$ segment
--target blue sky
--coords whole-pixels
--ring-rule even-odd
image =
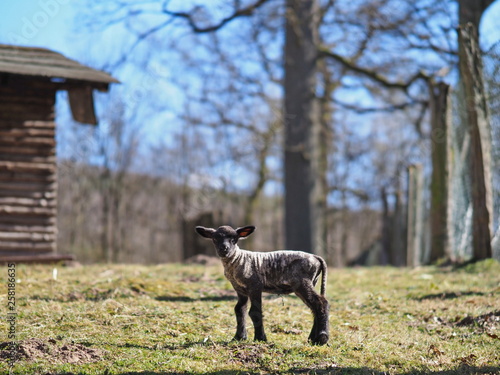
[[[80,61],[87,59],[85,49],[79,41],[86,37],[75,30],[75,24],[74,20],[76,12],[75,6],[81,7],[83,3],[72,0],[2,0],[0,7],[0,43],[9,44],[16,44],[26,46],[36,46],[48,48]],[[482,44],[486,48],[500,38],[500,1],[496,1],[488,10],[481,27]]]
[[[90,64],[95,63],[95,57],[90,56],[96,53],[95,43],[96,33],[90,36],[75,29],[79,23],[74,21],[78,11],[86,2],[71,0],[2,0],[0,7],[0,43],[44,47],[54,50],[83,63]],[[481,25],[482,47],[487,48],[493,43],[500,39],[500,23],[496,21],[500,18],[500,0],[495,2],[488,10]],[[112,55],[110,48],[109,38],[119,38],[120,29],[117,28],[115,35],[108,33],[107,40],[102,40],[103,45],[108,48],[107,53]],[[128,74],[129,78],[134,74]]]
[[[68,55],[72,54],[71,42],[72,27],[74,15],[74,9],[70,0],[4,0],[2,2],[0,16],[0,42],[6,44],[15,44],[27,46],[36,46],[49,48]]]
[[[124,41],[127,35],[122,28],[116,28],[112,31],[102,35],[89,32],[82,32],[77,29],[83,22],[78,11],[86,4],[72,0],[2,0],[0,7],[0,43],[47,48],[53,50],[82,63],[100,69],[99,64],[106,64],[109,58],[119,54],[118,48],[122,48],[128,43]],[[129,65],[112,74],[123,82],[119,85],[111,85],[111,90],[118,90],[129,111],[139,114],[146,107],[140,103],[143,98],[151,94],[149,88],[155,72],[154,68],[148,67],[149,71],[136,69],[132,72]],[[176,115],[167,108],[162,108],[163,112],[149,113],[148,130],[148,135],[153,134],[152,138],[158,138],[158,134],[165,131],[164,126],[166,119],[172,120]],[[65,93],[59,93],[57,109],[58,123],[61,125],[66,123],[70,117]],[[101,126],[106,126],[103,116],[99,116],[99,112],[110,112],[106,108],[100,111],[105,103],[105,99],[110,96],[106,94],[97,94],[97,111]],[[170,96],[171,88],[167,88],[161,83],[156,82],[156,87],[163,90],[164,95]],[[58,143],[58,154],[66,157],[64,144]],[[122,38],[122,43],[116,43],[118,50],[112,50],[113,45],[113,39]],[[175,102],[169,97],[168,103]],[[60,130],[57,135],[62,135]]]
[[[112,55],[110,39],[123,37],[118,27],[114,33],[101,36],[100,41],[97,34],[83,33],[76,29],[79,22],[75,22],[78,12],[85,5],[85,1],[65,0],[2,0],[0,7],[0,43],[42,47],[54,50],[83,63],[90,64],[95,63],[95,54],[99,52],[99,41],[108,49],[105,53]],[[119,90],[124,90],[124,98],[136,105],[133,93],[150,94],[145,86],[141,87],[136,84],[148,74],[153,77],[154,67],[148,67],[151,71],[132,71],[128,69],[122,70],[118,78],[123,80]],[[486,48],[500,39],[500,0],[489,8],[481,26],[482,45]],[[175,115],[173,108],[163,108],[162,111],[150,116],[148,124],[148,133],[157,138],[160,133],[168,137],[164,123],[173,123]],[[178,106],[179,102],[175,100],[176,95],[172,88],[164,85],[160,90],[172,107]],[[67,111],[63,106],[58,116],[68,116]],[[163,67],[162,75],[175,74]],[[132,108],[133,112],[141,108]],[[132,89],[127,92],[127,86]]]

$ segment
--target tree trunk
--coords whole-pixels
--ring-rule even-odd
[[[288,249],[298,249],[323,254],[325,242],[321,240],[321,228],[318,228],[324,205],[321,184],[318,180],[319,174],[317,170],[319,163],[314,160],[319,154],[318,140],[321,135],[319,110],[316,96],[317,76],[318,15],[318,0],[287,0],[285,48],[285,77],[284,81],[285,99],[285,131],[284,164],[285,196],[285,244]]]
[[[450,171],[449,164],[449,122],[450,118],[449,85],[443,82],[437,84],[430,82],[429,85],[431,108],[431,122],[432,132],[431,136],[432,148],[431,204],[430,213],[431,235],[431,241],[430,262],[433,263],[446,257],[450,257],[450,252],[448,236],[448,198],[450,193],[449,186],[449,175]]]
[[[478,29],[481,18],[485,11],[495,0],[459,0],[459,25],[465,25],[470,22]]]
[[[477,24],[470,23],[460,25],[459,36],[460,74],[464,90],[466,110],[471,140],[471,178],[473,221],[473,259],[478,260],[492,257],[491,238],[492,199],[491,172],[491,129],[482,72],[482,63],[478,41]],[[473,20],[479,24],[478,19]]]

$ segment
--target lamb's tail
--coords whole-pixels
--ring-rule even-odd
[[[323,297],[325,295],[327,278],[327,265],[325,261],[322,257],[318,256],[315,257],[320,261],[321,267],[322,278],[321,283],[320,289],[320,293]]]

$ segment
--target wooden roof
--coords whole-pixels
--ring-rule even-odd
[[[43,48],[23,47],[0,44],[0,73],[6,73],[31,76],[68,79],[82,81],[100,83],[100,84],[119,83],[114,77],[104,72],[90,68],[66,57],[56,52]]]

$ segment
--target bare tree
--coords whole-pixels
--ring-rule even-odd
[[[285,51],[284,61],[285,77],[284,81],[285,135],[284,157],[285,219],[286,247],[290,249],[304,249],[324,256],[324,248],[326,241],[322,232],[325,204],[323,198],[325,194],[322,190],[322,183],[317,179],[321,178],[319,171],[319,159],[321,130],[320,111],[319,104],[315,92],[318,85],[317,78],[318,71],[317,52],[319,41],[319,3],[315,0],[300,1],[296,0],[289,0],[286,4]]]
[[[116,61],[121,64],[144,44],[168,46],[179,56],[177,77],[170,77],[186,94],[187,101],[181,116],[183,123],[206,131],[201,141],[206,146],[213,141],[218,147],[210,147],[210,157],[253,173],[247,202],[248,220],[252,218],[252,208],[271,175],[268,171],[269,161],[281,153],[284,158],[285,226],[287,247],[323,253],[327,250],[327,221],[329,198],[340,192],[346,207],[350,196],[379,198],[379,191],[385,190],[389,196],[400,195],[399,180],[408,157],[430,160],[430,150],[419,152],[421,143],[430,140],[431,133],[427,120],[430,99],[428,85],[444,66],[456,64],[456,45],[451,41],[456,23],[449,11],[452,1],[386,1],[372,0],[364,2],[308,0],[298,1],[233,1],[220,2],[217,9],[205,4],[175,10],[167,0],[145,4],[139,1],[102,3],[96,1],[93,16],[100,12],[101,28],[124,24],[134,38]],[[339,120],[357,126],[347,118],[353,113],[365,123],[371,121],[391,127],[395,117],[410,136],[391,140],[395,147],[405,151],[393,156],[382,179],[365,165],[366,174],[372,176],[360,182],[355,173],[338,173],[334,155]],[[345,154],[358,153],[353,164],[360,165],[358,160],[386,157],[376,149],[362,148]],[[276,115],[272,105],[282,98],[278,85],[284,85],[284,114]],[[284,134],[283,145],[275,144],[282,140],[276,119],[282,119]],[[206,175],[221,177],[209,166]],[[185,79],[182,73],[195,73],[196,78]],[[358,136],[358,144],[368,141],[368,137]],[[168,38],[165,30],[171,31],[176,38]],[[423,50],[426,60],[416,58]],[[234,178],[225,178],[230,183],[236,183]],[[345,181],[331,180],[334,175]],[[280,52],[284,44],[284,57]]]
[[[101,247],[103,259],[109,262],[117,262],[126,240],[126,227],[123,222],[126,216],[122,210],[126,208],[126,202],[123,198],[126,189],[125,180],[126,174],[131,172],[134,159],[138,154],[138,130],[132,128],[125,118],[123,104],[117,103],[109,117],[96,131],[97,156],[102,159],[101,170],[99,181],[99,189],[101,193],[102,204],[101,221]]]
[[[475,1],[459,0],[459,41],[460,75],[465,94],[466,106],[471,138],[471,175],[473,219],[473,259],[478,260],[492,257],[491,238],[491,223],[493,217],[491,159],[491,127],[483,79],[481,55],[479,48],[479,23],[483,14],[493,0]]]

